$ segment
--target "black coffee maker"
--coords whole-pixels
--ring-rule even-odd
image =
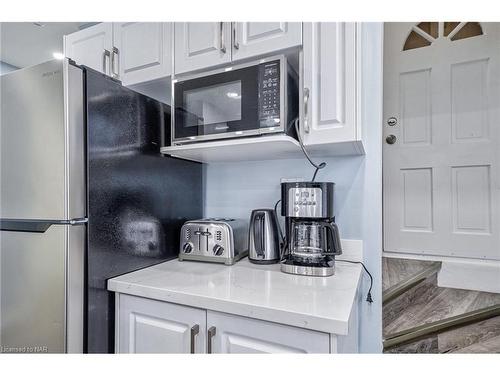
[[[338,228],[334,221],[333,208],[334,183],[328,182],[287,182],[281,184],[282,214],[285,218],[285,227],[286,233],[285,244],[281,259],[281,270],[286,273],[315,276],[330,276],[334,274],[335,256],[342,253]]]

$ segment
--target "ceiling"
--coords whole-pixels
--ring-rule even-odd
[[[91,23],[85,22],[70,22],[66,23],[58,22],[2,22],[0,25],[0,60],[16,67],[21,68],[32,65],[52,59],[54,52],[63,52],[63,36],[91,25]]]

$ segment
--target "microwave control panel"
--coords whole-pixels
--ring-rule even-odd
[[[278,60],[259,65],[259,120],[262,127],[266,127],[279,126],[280,116],[280,61]]]

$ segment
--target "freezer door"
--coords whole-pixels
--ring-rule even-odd
[[[52,225],[45,233],[0,231],[0,346],[3,352],[50,352],[59,353],[65,351],[65,236],[66,226],[60,226]]]
[[[0,218],[45,219],[64,219],[64,170],[65,166],[64,99],[62,62],[50,62],[0,76],[1,120],[1,146],[0,171],[1,175]]]
[[[81,69],[71,65],[66,61],[55,60],[0,76],[0,213],[0,218],[17,219],[68,219],[85,216],[85,154],[84,145],[85,135],[83,117],[83,81]]]

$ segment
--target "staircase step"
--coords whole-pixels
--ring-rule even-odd
[[[500,294],[459,289],[437,287],[436,282],[435,275],[424,282],[422,286],[414,286],[396,299],[389,303],[384,305],[383,311],[384,317],[384,336],[392,333],[413,328],[420,325],[433,322],[500,303]]]
[[[500,316],[472,324],[449,331],[438,334],[438,349],[440,353],[500,353]]]
[[[500,294],[464,290],[460,289],[442,288],[434,285],[430,285],[419,297],[412,301],[412,304],[406,307],[404,312],[400,316],[384,327],[384,335],[400,331],[411,329],[417,326],[438,321],[444,319],[494,305],[500,304]]]
[[[441,267],[441,263],[437,262],[430,265],[402,280],[398,283],[393,285],[387,289],[383,293],[383,305],[395,299],[406,292],[433,275],[437,275]]]
[[[437,275],[433,275],[414,286],[401,295],[390,301],[383,304],[383,322],[384,334],[390,333],[393,322],[397,320],[401,323],[401,318],[408,308],[412,307],[414,304],[418,304],[421,297],[425,294],[429,293],[429,290],[436,290],[437,279]]]
[[[420,340],[413,342],[392,347],[385,350],[384,349],[384,353],[394,354],[399,353],[411,354],[424,353],[439,353],[438,342],[438,335],[432,335],[434,336],[424,338]]]
[[[383,285],[383,290],[384,292],[393,286],[407,279],[423,270],[436,264],[440,264],[440,262],[426,261],[416,260],[412,259],[394,258],[382,257]]]
[[[492,318],[500,317],[500,304],[498,304],[458,315],[439,320],[431,323],[427,323],[422,325],[390,334],[385,336],[384,341],[384,348],[388,349],[410,343],[414,341],[418,341],[426,337],[456,329],[461,326],[469,325],[475,323],[482,322]],[[453,340],[449,340],[449,342],[453,342]],[[492,331],[496,334],[496,331]]]

